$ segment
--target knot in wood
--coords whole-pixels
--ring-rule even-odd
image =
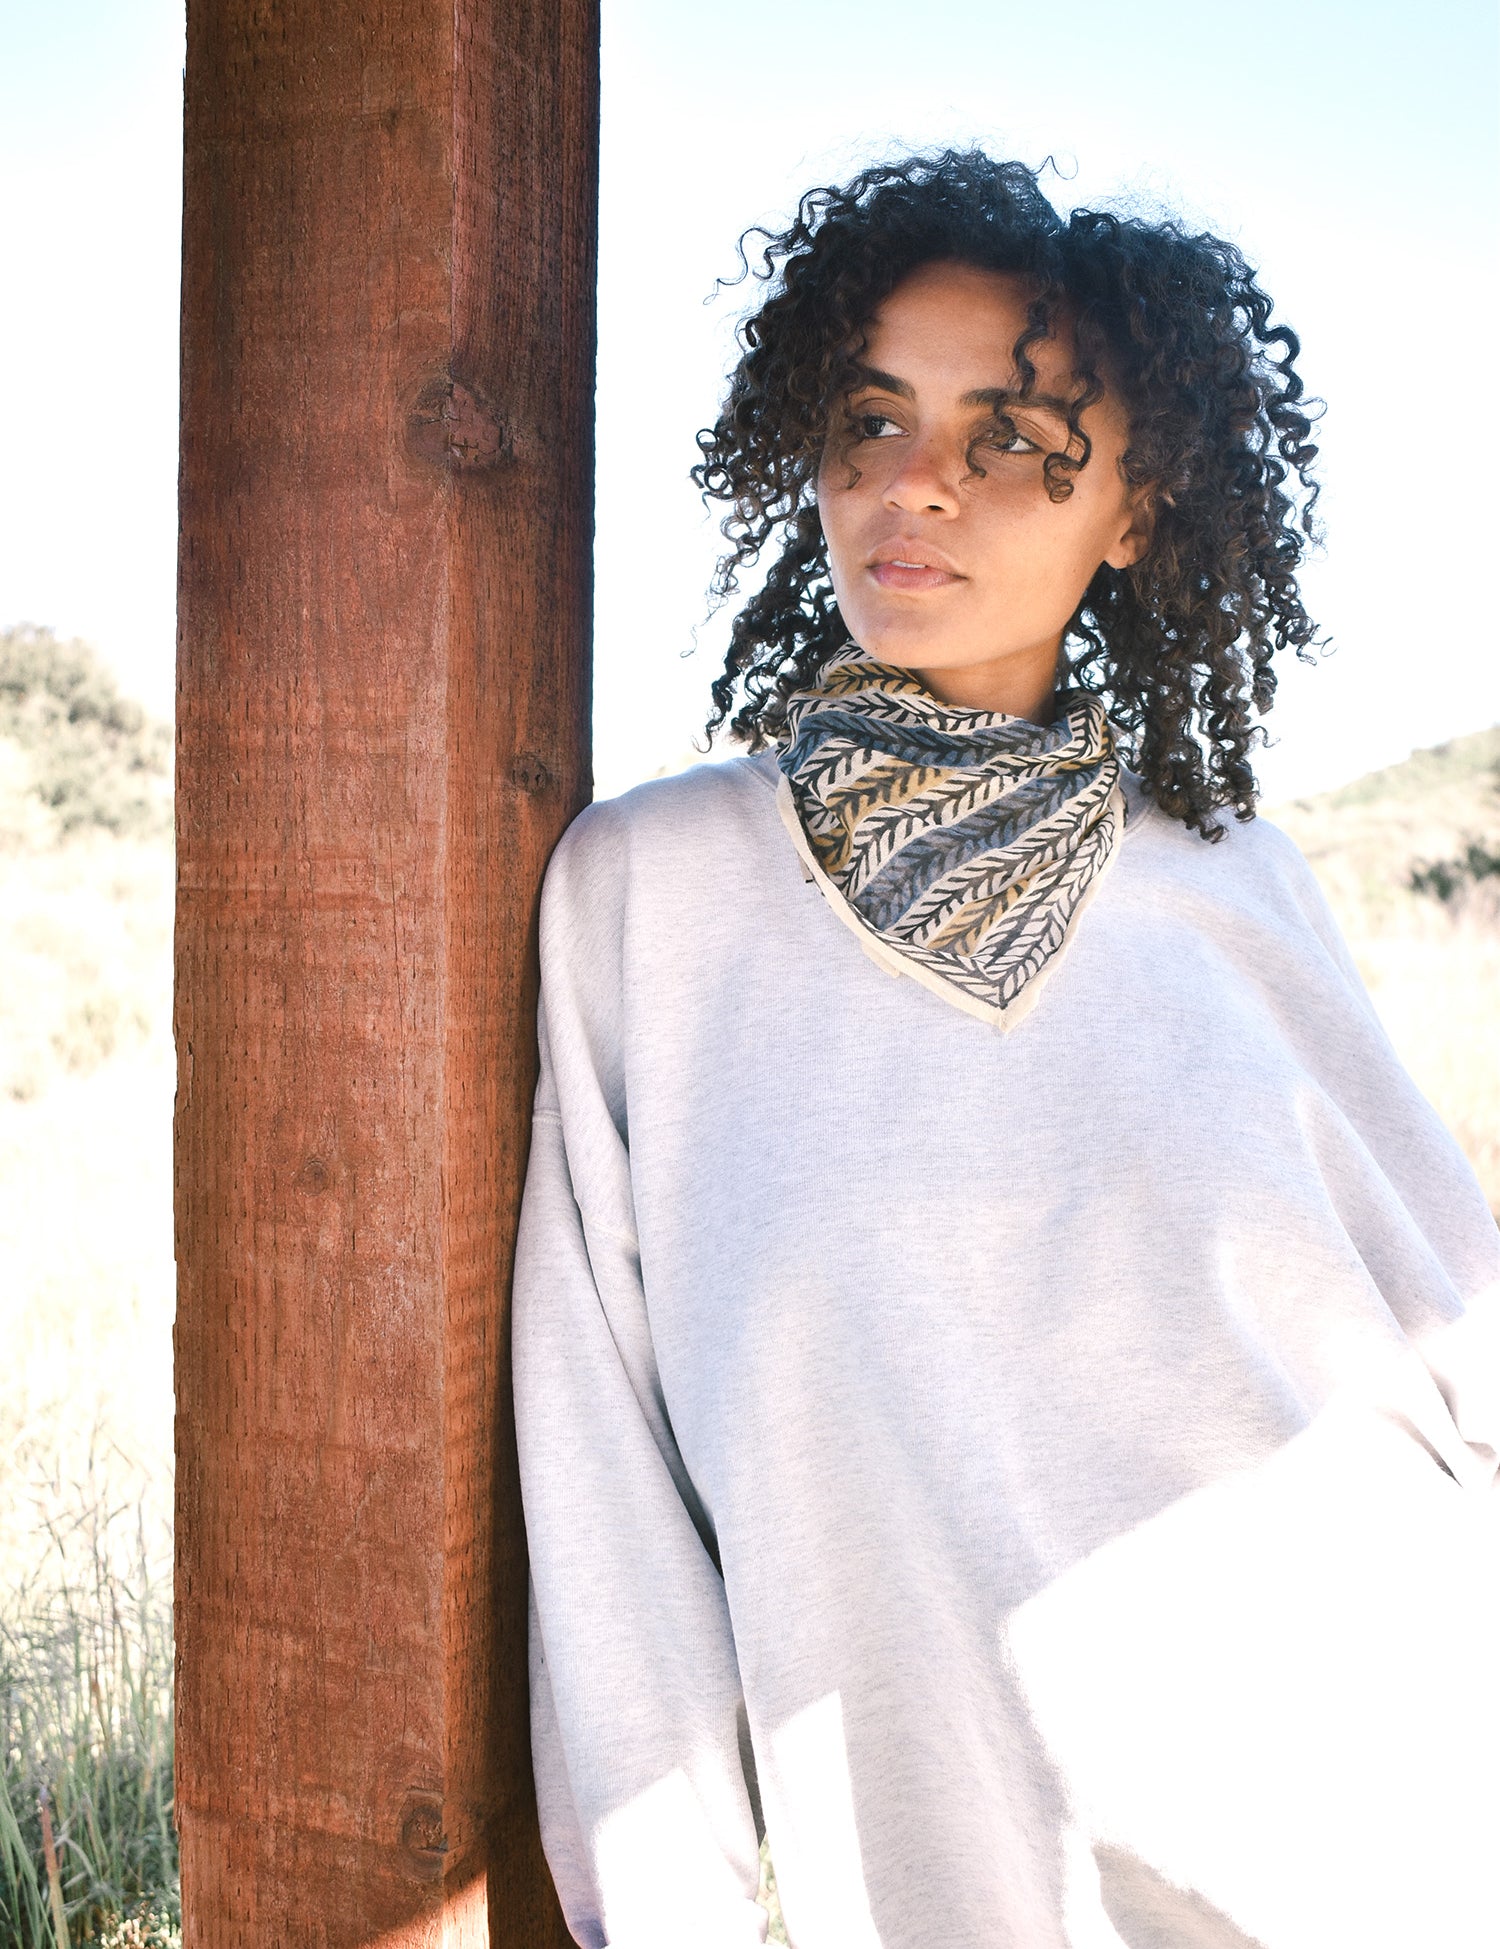
[[[439,1797],[423,1793],[410,1793],[403,1802],[400,1829],[400,1850],[406,1872],[419,1879],[436,1879],[442,1875],[449,1844],[444,1833],[442,1801]]]
[[[297,1188],[307,1193],[316,1195],[327,1189],[331,1174],[325,1161],[316,1155],[309,1155],[297,1171],[293,1180]]]
[[[543,792],[554,782],[552,771],[541,757],[532,752],[522,752],[513,759],[509,774],[511,783],[525,793],[534,794]]]
[[[445,374],[425,386],[408,420],[408,442],[415,455],[428,462],[465,472],[494,466],[504,454],[504,432],[497,417],[476,389]]]

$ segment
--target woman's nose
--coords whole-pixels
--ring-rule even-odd
[[[951,454],[937,440],[914,440],[903,453],[887,484],[884,498],[888,505],[906,512],[956,512],[958,507],[957,483],[962,470],[962,457]]]

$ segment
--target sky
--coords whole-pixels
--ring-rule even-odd
[[[1034,164],[1050,153],[1064,174],[1050,189],[1057,202],[1176,212],[1239,243],[1304,343],[1303,372],[1329,406],[1322,430],[1326,548],[1304,585],[1335,650],[1310,671],[1289,665],[1260,766],[1269,799],[1320,790],[1428,744],[1500,721],[1500,642],[1484,589],[1500,511],[1494,363],[1500,175],[1500,15],[1489,0],[1307,0],[1293,13],[1183,0],[1078,0],[1048,11],[1006,0],[950,0],[926,11],[881,0],[604,0],[596,611],[596,774],[606,793],[691,758],[727,624],[704,619],[718,535],[688,479],[697,428],[713,420],[747,289],[714,290],[736,268],[735,237],[751,222],[782,222],[802,191],[904,148],[974,141]],[[181,11],[175,0],[0,0],[0,365],[9,377],[7,461],[0,471],[0,623],[31,619],[92,640],[135,694],[165,711],[172,687]]]

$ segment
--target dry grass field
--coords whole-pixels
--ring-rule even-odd
[[[118,1478],[120,1496],[163,1480],[171,1455],[170,960],[172,883],[168,731],[123,697],[86,647],[25,626],[0,633],[0,1337],[7,1383],[0,1391],[0,1600],[24,1576],[41,1517],[57,1518],[71,1480]],[[165,1515],[165,1491],[159,1485],[146,1495],[151,1510]]]
[[[51,1945],[45,1885],[22,1897],[6,1877],[37,1863],[36,1784],[51,1780],[68,1912],[98,1935],[143,1895],[162,1903],[156,1920],[118,1942],[171,1942],[170,1717],[171,1320],[172,1314],[169,979],[172,867],[165,825],[163,740],[72,656],[57,697],[23,697],[7,725],[4,658],[0,658],[0,1386],[0,1725],[7,1746],[0,1788],[0,1944]],[[1414,868],[1471,855],[1481,865],[1500,849],[1500,728],[1453,742],[1321,798],[1270,808],[1317,870],[1398,1051],[1469,1153],[1495,1208],[1500,1195],[1500,873],[1449,874],[1448,898],[1412,887]],[[21,645],[21,683],[33,681],[42,645],[34,631]]]
[[[172,882],[166,732],[119,695],[85,648],[27,629],[0,633],[0,1489],[0,1944],[5,1949],[58,1949],[60,1913],[72,1938],[110,1949],[170,1949],[176,1942],[176,1846],[171,1824],[171,1078],[169,996]]]

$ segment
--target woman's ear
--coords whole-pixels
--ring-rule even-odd
[[[1138,563],[1147,552],[1154,530],[1156,511],[1156,494],[1148,482],[1132,490],[1127,504],[1124,521],[1116,541],[1105,554],[1104,562],[1117,569],[1126,569]]]

